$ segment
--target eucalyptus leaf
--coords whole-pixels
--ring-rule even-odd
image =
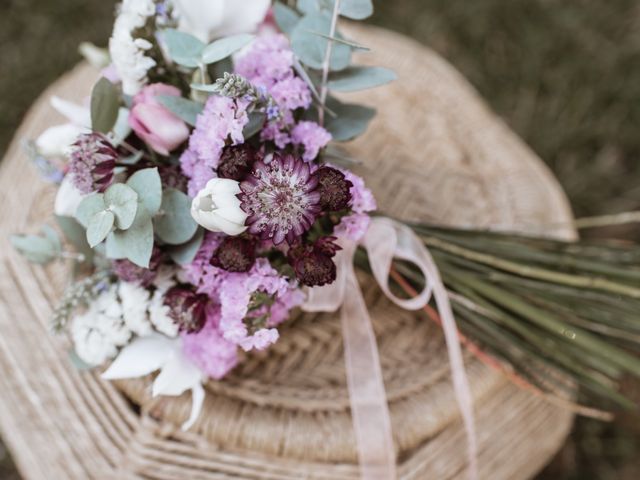
[[[320,13],[313,13],[304,16],[298,23],[291,33],[291,41],[293,50],[303,64],[315,69],[322,69],[327,47],[330,40],[314,33],[315,32],[326,36],[330,35],[331,27],[331,19],[328,15]],[[338,71],[346,68],[350,65],[351,57],[351,48],[346,45],[338,43],[334,43],[331,56],[330,63],[331,70]]]
[[[73,218],[64,216],[55,216],[56,221],[68,241],[76,248],[78,252],[84,255],[86,261],[91,261],[93,255],[93,251],[89,245],[86,238],[86,231],[84,227]]]
[[[296,11],[280,2],[275,2],[273,8],[274,17],[277,25],[281,31],[289,36],[297,24],[301,17]]]
[[[189,34],[173,29],[167,29],[162,32],[161,36],[166,45],[170,57],[174,62],[186,67],[195,68],[201,64],[202,60],[202,54],[206,45],[197,38]]]
[[[46,264],[58,258],[59,252],[54,244],[48,238],[35,235],[11,235],[10,241],[14,248],[20,252],[25,258],[31,262],[41,264]]]
[[[107,209],[115,215],[116,227],[121,230],[125,230],[131,227],[137,211],[138,205],[138,193],[131,187],[121,183],[116,183],[109,187],[104,194],[104,201]]]
[[[109,133],[114,126],[118,117],[119,109],[119,95],[118,90],[115,85],[102,76],[99,81],[94,86],[92,91],[90,109],[92,126],[93,130],[105,134]]]
[[[375,115],[376,111],[372,108],[360,105],[342,103],[334,98],[328,98],[327,105],[336,115],[335,117],[329,116],[326,119],[325,127],[332,135],[334,141],[347,141],[355,138],[365,132],[370,122]]]
[[[191,201],[189,197],[181,191],[174,189],[167,189],[163,192],[162,199],[162,214],[154,219],[155,234],[164,242],[171,245],[179,245],[189,241],[195,233],[198,227],[197,223],[193,219],[190,212],[191,206]]]
[[[203,112],[204,104],[187,99],[182,97],[166,95],[158,95],[156,98],[161,104],[174,114],[190,125],[195,127],[197,119],[197,116]]]
[[[339,13],[343,16],[355,20],[363,20],[371,16],[374,10],[373,5],[371,0],[341,0]]]
[[[340,72],[332,74],[329,81],[328,86],[330,90],[340,92],[352,92],[377,87],[391,82],[397,79],[396,73],[389,69],[381,67],[351,67]]]
[[[261,131],[266,121],[266,115],[261,112],[254,112],[249,113],[249,121],[243,130],[243,137],[246,141],[254,135]]]
[[[115,231],[110,233],[107,238],[106,247],[106,253],[109,258],[116,259],[120,259],[125,258],[137,265],[144,268],[148,268],[153,249],[154,239],[153,226],[150,215],[146,210],[143,205],[140,205],[133,224],[127,231]]]
[[[92,248],[104,241],[113,228],[115,220],[115,214],[111,211],[106,210],[96,213],[89,222],[86,233],[88,243]]]
[[[138,197],[138,202],[144,206],[147,213],[152,217],[157,214],[160,208],[162,200],[162,189],[161,180],[157,167],[140,170],[133,174],[127,181],[127,185],[137,193]]]
[[[106,205],[104,199],[104,195],[99,193],[94,193],[84,198],[78,207],[76,211],[75,217],[82,226],[87,227],[92,217],[98,212],[106,210]]]
[[[57,253],[60,254],[62,251],[62,244],[59,236],[57,232],[51,226],[47,225],[43,225],[42,232],[52,245]]]
[[[338,37],[334,37],[318,32],[312,31],[310,33],[335,42],[343,44],[352,48],[356,50],[370,51],[370,48],[357,43],[353,41]]]
[[[248,34],[237,34],[239,35],[228,36],[215,41],[205,47],[202,53],[202,60],[204,64],[210,64],[215,63],[228,57],[232,54],[245,46],[253,40],[255,36]]]
[[[129,109],[123,107],[119,107],[118,114],[116,121],[112,129],[113,133],[113,137],[112,142],[114,146],[118,146],[122,144],[131,133],[132,130],[129,123],[129,117],[130,113]]]
[[[203,229],[199,228],[194,236],[188,242],[178,246],[168,247],[167,252],[172,260],[179,265],[185,265],[190,263],[193,261],[203,242],[205,233]]]
[[[305,14],[317,13],[320,10],[319,5],[319,0],[298,0],[296,4],[298,10]]]

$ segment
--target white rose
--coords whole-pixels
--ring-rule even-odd
[[[179,29],[195,36],[204,42],[217,38],[230,35],[253,32],[264,19],[271,4],[271,0],[173,0],[174,8],[179,20]]]
[[[191,214],[195,221],[208,230],[215,232],[223,232],[228,235],[239,235],[246,230],[245,222],[248,216],[240,207],[240,200],[236,197],[241,191],[238,182],[230,179],[215,178],[209,181],[204,189],[200,191],[192,203]]]

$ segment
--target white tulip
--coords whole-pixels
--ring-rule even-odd
[[[205,188],[200,191],[192,203],[191,214],[195,221],[208,230],[215,232],[223,232],[228,235],[239,235],[247,229],[245,222],[248,216],[240,207],[241,201],[236,197],[241,191],[238,182],[230,179],[214,178],[208,182]]]
[[[264,19],[271,4],[271,0],[173,0],[174,9],[178,17],[180,30],[195,36],[204,42],[225,36],[253,32]]]
[[[44,131],[37,139],[35,143],[39,153],[46,157],[62,157],[68,154],[71,147],[80,134],[90,132],[91,122],[89,108],[70,102],[54,96],[50,100],[52,107],[69,120],[69,122],[64,124],[53,126]]]

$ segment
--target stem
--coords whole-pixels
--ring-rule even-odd
[[[431,236],[427,236],[422,239],[428,246],[439,249],[457,256],[502,270],[517,274],[525,277],[548,281],[570,286],[605,291],[626,296],[640,300],[640,288],[636,288],[597,277],[582,276],[562,273],[530,266],[522,265],[461,247]]]
[[[640,222],[640,211],[634,211],[630,212],[626,212],[618,214],[581,218],[574,222],[575,227],[579,229],[585,229],[634,223]]]
[[[513,371],[510,367],[499,360],[483,351],[480,347],[459,331],[458,336],[462,345],[473,355],[484,364],[501,373],[512,383],[519,388],[544,399],[551,403],[581,415],[605,421],[610,421],[613,417],[611,413],[577,404],[566,399],[561,398],[554,395],[549,395]],[[417,291],[392,267],[389,274],[408,295],[417,295]],[[443,326],[441,320],[438,314],[430,305],[426,305],[423,309],[431,321],[439,326]]]
[[[333,40],[329,39],[327,41],[327,47],[322,69],[322,81],[320,93],[319,122],[320,126],[324,126],[325,106],[328,93],[328,80],[330,68],[331,58],[333,47]],[[331,25],[329,35],[331,38],[335,37],[339,14],[340,0],[335,0],[332,15]]]

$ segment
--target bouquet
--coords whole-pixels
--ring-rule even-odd
[[[300,0],[293,5],[265,0],[223,1],[212,4],[196,0],[124,0],[118,9],[108,52],[85,44],[86,57],[103,68],[85,107],[54,97],[52,103],[70,122],[50,128],[26,147],[45,178],[59,185],[54,207],[56,227],[45,225],[41,234],[14,235],[12,244],[30,260],[42,264],[61,260],[71,262],[72,280],[52,318],[54,332],[69,332],[74,347],[69,357],[80,368],[107,367],[101,375],[107,379],[136,378],[158,372],[153,381],[153,395],[177,396],[191,391],[193,410],[182,428],[189,429],[200,415],[207,381],[223,379],[242,359],[243,352],[269,349],[279,338],[279,327],[297,307],[310,311],[342,311],[350,389],[359,444],[390,445],[389,428],[373,431],[356,411],[366,408],[389,419],[373,332],[352,266],[373,274],[385,294],[401,308],[424,311],[445,329],[457,397],[468,431],[472,471],[475,454],[473,412],[459,343],[523,388],[584,414],[605,417],[603,410],[574,399],[575,385],[599,407],[630,406],[617,387],[622,375],[639,373],[640,248],[633,244],[566,242],[495,232],[451,229],[388,219],[363,180],[348,168],[355,162],[336,145],[363,135],[376,110],[343,101],[344,93],[382,86],[396,78],[388,68],[353,66],[352,55],[368,49],[339,33],[339,19],[364,20],[374,11],[369,0]],[[390,465],[395,459],[376,459],[362,447],[361,462]],[[363,402],[360,387],[367,381],[374,393]]]

